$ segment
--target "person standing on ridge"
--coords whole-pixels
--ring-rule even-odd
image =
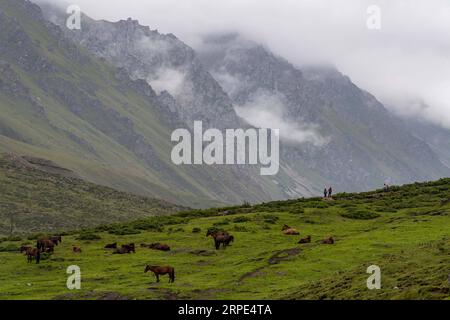
[[[327,198],[327,189],[325,186],[324,191],[324,198]]]
[[[331,198],[332,196],[332,187],[330,186],[328,190],[328,197]]]

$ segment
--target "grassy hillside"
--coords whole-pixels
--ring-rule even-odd
[[[171,133],[176,128],[185,127],[169,109],[161,104],[158,96],[145,81],[132,81],[126,73],[93,56],[67,39],[59,28],[44,19],[38,6],[23,0],[2,0],[0,7],[0,152],[8,152],[48,159],[75,172],[83,179],[120,190],[145,196],[158,198],[190,207],[206,207],[236,203],[241,203],[243,199],[254,202],[285,198],[285,193],[270,178],[258,176],[259,167],[247,170],[236,170],[230,166],[178,166],[172,163],[170,156],[172,148]],[[283,180],[290,180],[286,173]]]
[[[329,201],[318,198],[274,202],[251,206],[182,212],[172,215],[138,220],[133,222],[102,226],[87,230],[74,231],[63,237],[63,243],[57,247],[55,253],[39,264],[27,264],[25,256],[13,251],[22,244],[34,243],[33,237],[17,239],[4,239],[0,246],[0,299],[214,299],[450,299],[448,276],[450,272],[450,178],[434,182],[393,187],[387,193],[381,190],[358,194],[339,194]],[[215,250],[211,238],[206,238],[205,233],[209,227],[223,228],[235,236],[235,242],[225,249]],[[159,265],[172,265],[177,273],[175,283],[169,284],[166,275],[158,285],[152,275],[143,273],[146,264]],[[66,290],[66,267],[74,264],[80,266],[82,274],[82,290]],[[111,242],[125,243],[136,242],[138,252],[125,255],[115,255],[102,247]],[[366,267],[377,264],[381,269],[381,290],[367,290],[366,283],[368,276]],[[143,242],[162,242],[171,245],[171,251],[164,252],[138,247]],[[285,223],[300,230],[300,236],[287,236],[280,231]],[[320,244],[319,240],[332,235],[336,241],[333,245]],[[298,244],[299,237],[312,235],[312,244]],[[82,254],[71,253],[71,245],[81,246]]]
[[[13,225],[13,233],[52,231],[78,228],[107,223],[114,221],[124,221],[179,211],[183,208],[161,200],[146,198],[90,183],[75,177],[74,173],[45,160],[14,155],[0,155],[0,235],[8,234],[11,230],[11,221]]]

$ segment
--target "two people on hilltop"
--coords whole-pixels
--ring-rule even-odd
[[[332,188],[331,186],[327,189],[325,186],[324,191],[324,198],[331,198],[332,196]]]

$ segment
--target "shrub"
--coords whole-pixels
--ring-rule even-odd
[[[22,237],[18,236],[7,236],[9,237],[4,237],[0,239],[0,242],[11,241],[11,242],[22,241]]]
[[[340,215],[346,218],[353,219],[367,220],[374,219],[380,217],[380,215],[374,212],[361,210],[358,210],[354,211],[349,211],[346,213]]]
[[[235,217],[233,220],[234,223],[242,223],[247,222],[251,220],[249,217],[241,216],[239,217]]]
[[[127,226],[120,226],[122,227],[117,227],[110,230],[108,233],[116,235],[126,235],[139,234],[140,232],[140,231],[131,227]]]
[[[215,226],[208,228],[207,232],[209,233],[210,232],[221,232],[226,231],[222,228],[219,228]]]
[[[184,229],[180,227],[176,228],[168,228],[168,232],[184,232]]]
[[[192,229],[192,233],[200,233],[201,232],[201,228],[195,227]]]
[[[233,230],[239,232],[248,232],[249,230],[244,226],[243,226],[238,225],[234,227]]]
[[[278,217],[272,214],[267,214],[263,216],[264,222],[270,224],[275,224],[279,219]]]
[[[289,212],[289,213],[294,214],[299,214],[304,213],[304,208],[300,208],[302,207],[298,208],[292,208]]]
[[[38,234],[33,234],[28,236],[27,239],[30,240],[38,240],[36,239],[46,237],[49,235],[41,233],[36,233]]]
[[[229,225],[229,221],[228,219],[224,219],[224,220],[213,223],[213,226],[228,225]]]
[[[78,235],[75,239],[78,240],[100,240],[101,238],[100,236],[94,233],[90,233],[86,232]]]
[[[20,248],[17,245],[13,244],[8,244],[4,245],[0,245],[0,252],[12,252],[19,251]]]

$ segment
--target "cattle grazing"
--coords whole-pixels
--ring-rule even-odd
[[[310,243],[311,241],[311,237],[309,234],[308,236],[299,240],[298,243],[301,244]]]
[[[117,247],[117,243],[112,243],[110,244],[106,244],[104,248],[107,249],[116,249]]]
[[[327,238],[322,240],[321,243],[324,244],[334,244],[334,240],[333,237],[329,237]]]
[[[72,251],[75,253],[81,253],[82,251],[80,247],[73,246]]]
[[[36,262],[37,265],[40,261],[40,250],[36,248],[34,248],[30,247],[26,249],[27,261],[29,263],[31,263],[34,259]]]
[[[286,235],[299,235],[300,233],[294,228],[287,226],[289,225],[284,225],[282,228],[283,233]]]
[[[168,274],[169,276],[169,283],[173,283],[175,278],[175,272],[173,267],[167,266],[153,266],[147,265],[144,271],[144,273],[149,272],[147,271],[152,271],[156,277],[158,283],[159,281],[159,275],[163,275]]]
[[[215,231],[209,232],[209,230],[207,235],[211,235],[213,237],[216,250],[219,250],[221,243],[223,247],[224,248],[234,241],[234,237],[226,232],[219,231],[213,232]]]

